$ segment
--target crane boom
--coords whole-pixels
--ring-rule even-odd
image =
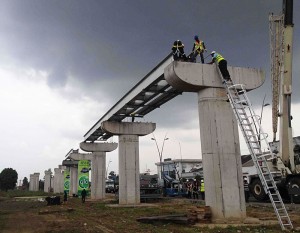
[[[272,115],[273,137],[273,142],[276,142],[276,137],[278,126],[279,99],[280,87],[280,80],[282,79],[283,71],[283,44],[284,22],[284,14],[279,15],[269,14],[269,23],[270,45],[270,51],[271,71],[272,93]]]
[[[283,61],[284,66],[283,76],[280,81],[280,93],[280,114],[279,112],[280,120],[280,152],[283,163],[287,166],[293,171],[295,170],[293,151],[293,147],[291,119],[291,105],[292,83],[292,50],[293,44],[293,0],[283,0],[284,25],[283,44],[284,48]]]

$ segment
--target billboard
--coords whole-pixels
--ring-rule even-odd
[[[70,182],[70,171],[68,167],[64,172],[64,192],[68,192],[66,193],[69,194]]]
[[[89,179],[90,161],[88,160],[79,160],[78,163],[78,196],[81,196],[81,193],[83,189],[85,189],[87,193],[88,196],[89,192]]]

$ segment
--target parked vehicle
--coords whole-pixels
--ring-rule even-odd
[[[106,193],[115,193],[116,191],[115,184],[114,180],[108,179],[106,181],[105,190],[106,188]]]
[[[300,136],[293,138],[294,147],[293,152],[294,152],[291,159],[289,159],[293,161],[293,166],[289,165],[285,165],[282,161],[280,156],[278,155],[276,161],[268,161],[268,164],[271,171],[274,179],[282,197],[283,198],[289,200],[291,197],[291,189],[294,189],[293,193],[298,190],[299,195],[293,195],[293,203],[300,203],[300,149]],[[262,201],[268,199],[268,195],[265,192],[261,183],[256,169],[250,161],[245,164],[242,169],[244,178],[246,178],[248,182],[250,191],[251,193],[257,200]],[[270,146],[274,154],[278,154],[278,148],[281,142],[271,142]]]

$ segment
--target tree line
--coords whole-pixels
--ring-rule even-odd
[[[0,190],[3,191],[7,192],[9,190],[14,190],[17,186],[18,179],[18,175],[17,171],[11,168],[4,168],[0,174]],[[29,189],[29,182],[27,177],[24,177],[22,183],[21,187],[18,189],[27,190]]]

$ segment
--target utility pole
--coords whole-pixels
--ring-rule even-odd
[[[105,174],[106,178],[107,180],[108,178],[108,176],[107,175],[109,166],[112,161],[110,160],[109,160],[106,170],[106,176]]]
[[[264,96],[261,108],[261,112],[259,120],[259,124],[261,125],[263,114],[263,108],[270,105],[269,103],[265,103],[266,93],[265,96]],[[258,139],[259,145],[261,145],[261,141],[260,140],[261,137],[260,133],[261,135],[260,128],[258,134]]]

